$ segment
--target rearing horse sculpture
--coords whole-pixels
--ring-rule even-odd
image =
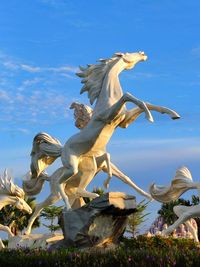
[[[65,192],[69,198],[69,202],[72,208],[77,208],[85,204],[85,203],[82,197],[83,192],[87,187],[91,180],[91,173],[94,169],[90,169],[90,158],[85,158],[79,165],[79,172],[72,180],[68,180],[65,185]],[[49,155],[49,150],[56,151],[56,149],[50,149],[53,145],[57,144],[56,148],[61,147],[60,143],[47,134],[45,133],[40,133],[34,138],[32,154],[32,165],[36,166],[38,171],[40,172],[39,167],[44,167],[50,159],[49,157],[45,161],[45,155]],[[61,199],[59,192],[57,192],[56,179],[57,172],[47,178],[50,184],[50,188],[51,192],[49,196],[41,203],[37,204],[34,212],[29,221],[28,227],[25,232],[26,234],[30,234],[32,226],[35,220],[39,215],[43,208],[48,206],[54,204]],[[86,126],[91,118],[92,114],[92,109],[85,105],[77,103],[72,103],[70,108],[74,108],[75,124],[77,128],[82,129]],[[140,194],[148,198],[152,199],[150,195],[139,187],[127,176],[121,171],[117,167],[117,166],[110,162],[111,171],[113,175],[121,180],[130,186]],[[137,107],[130,111],[129,117],[128,115],[124,121],[124,126],[126,126],[137,119],[139,115],[144,111]],[[37,194],[41,189],[45,179],[34,179],[39,182],[33,187],[28,187],[25,183],[27,193],[33,195]],[[97,170],[95,174],[92,173],[95,176],[101,170],[108,174],[107,164],[102,156],[96,160]],[[166,108],[149,104],[146,105],[151,110],[157,111],[158,112],[170,114],[173,119],[176,113]],[[110,177],[104,182],[104,186],[108,188]],[[87,194],[92,198],[97,195],[93,193],[87,192]],[[55,144],[49,143],[49,140],[53,141],[54,139]],[[51,154],[52,160],[55,154]]]
[[[54,146],[54,149],[50,146],[47,154],[42,156],[41,151],[37,151],[40,154],[38,164],[32,164],[31,169],[33,179],[29,182],[24,182],[24,189],[34,184],[33,180],[35,178],[42,180],[51,179],[65,202],[67,208],[70,208],[65,186],[68,181],[72,182],[81,170],[81,166],[88,166],[87,173],[88,181],[91,181],[98,169],[97,162],[102,160],[106,161],[107,166],[108,176],[111,177],[112,173],[109,156],[106,151],[106,146],[117,126],[126,127],[137,117],[134,110],[127,111],[125,107],[125,102],[131,102],[135,104],[139,107],[140,113],[144,111],[149,121],[154,121],[146,104],[142,101],[136,98],[129,93],[123,94],[119,81],[118,75],[125,69],[132,69],[138,62],[146,60],[147,56],[142,52],[136,53],[116,53],[112,58],[100,60],[101,64],[90,65],[86,68],[81,68],[82,72],[77,75],[83,78],[81,82],[85,84],[80,93],[87,92],[92,105],[96,99],[96,104],[94,108],[92,116],[86,127],[83,128],[80,132],[69,139],[63,147],[59,145],[57,140],[52,138],[49,142]],[[43,170],[56,159],[60,154],[63,166],[48,178],[43,174]],[[96,197],[98,195],[86,192],[80,180],[78,191],[80,196]],[[177,113],[168,109],[162,110],[161,108],[160,112],[169,114],[174,118],[180,118]]]

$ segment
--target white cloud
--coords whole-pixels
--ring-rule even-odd
[[[33,66],[25,64],[21,64],[20,67],[23,70],[31,73],[48,72],[63,73],[67,72],[74,73],[78,71],[78,68],[76,67],[70,66],[66,65],[68,66],[52,67],[43,67]]]
[[[23,81],[22,86],[22,87],[26,86],[25,87],[31,86],[38,83],[42,81],[42,79],[41,78],[37,78],[36,76],[36,78],[25,80]]]
[[[196,47],[191,50],[191,53],[193,56],[200,57],[200,46]]]
[[[130,168],[134,168],[134,170],[140,171],[142,167],[142,169],[146,168],[150,170],[158,170],[163,168],[167,166],[175,166],[175,169],[181,165],[196,161],[200,158],[200,138],[191,138],[158,139],[140,139],[126,140],[111,142],[109,149],[111,153],[112,157],[111,158],[122,166],[130,170]],[[121,148],[120,154],[116,152]]]
[[[8,69],[11,70],[17,70],[19,67],[17,64],[11,61],[5,61],[1,63]]]
[[[29,130],[25,128],[18,128],[17,131],[21,133],[26,134],[26,135],[30,133],[30,130]]]
[[[199,142],[200,140],[200,138],[196,138],[196,137],[194,138],[182,138],[164,139],[158,139],[160,138],[152,139],[154,138],[148,139],[123,139],[112,141],[111,140],[111,145],[114,146],[132,146],[141,147],[145,146],[145,147],[161,145],[171,145],[176,144],[174,145],[180,144],[184,142]]]
[[[2,64],[2,66],[9,70],[14,71],[18,70],[19,71],[23,71],[31,73],[49,72],[62,73],[74,73],[78,71],[78,67],[67,65],[55,67],[49,66],[51,67],[36,66],[25,63],[20,60],[11,58],[11,57],[5,54],[0,51],[0,57],[1,61],[0,64]]]
[[[160,75],[148,72],[137,72],[133,73],[126,73],[125,76],[130,79],[150,79],[160,76]]]
[[[78,67],[68,66],[63,66],[59,67],[56,67],[58,68],[54,67],[44,68],[44,70],[58,72],[70,72],[74,73],[80,70],[79,69]]]
[[[0,110],[0,120],[1,122],[17,123],[20,128],[23,128],[22,123],[30,124],[31,122],[35,122],[43,124],[47,124],[47,117],[51,125],[52,121],[51,118],[58,120],[65,119],[65,115],[67,107],[70,103],[72,98],[71,91],[65,89],[69,79],[74,79],[73,75],[79,68],[68,65],[44,67],[25,63],[25,60],[14,59],[0,52],[0,103],[1,101]]]
[[[42,71],[41,70],[41,68],[40,67],[36,67],[29,65],[25,64],[21,64],[20,66],[22,70],[33,73],[38,72]]]
[[[65,73],[61,73],[60,75],[66,78],[71,79],[75,79],[75,76],[73,76],[69,74]]]
[[[0,90],[0,100],[6,101],[10,101],[10,98],[8,94],[5,90]]]

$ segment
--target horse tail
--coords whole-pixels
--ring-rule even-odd
[[[60,142],[55,138],[46,133],[42,132],[36,135],[33,140],[33,143],[32,147],[31,156],[30,174],[28,174],[26,178],[23,182],[23,188],[26,194],[29,195],[35,195],[39,193],[41,191],[45,181],[48,181],[49,179],[48,175],[44,172],[46,168],[52,164],[57,158],[61,156],[62,150],[62,146]]]
[[[31,154],[31,171],[32,177],[30,178],[36,178],[49,166],[59,157],[60,157],[62,152],[62,148],[63,148],[60,142],[55,138],[46,133],[42,132],[35,136],[33,140],[33,144]]]
[[[171,184],[168,186],[161,186],[153,184],[151,185],[149,190],[152,197],[156,200],[160,202],[165,203],[176,200],[177,199],[185,192],[196,187],[192,180],[192,176],[190,172],[185,166],[179,168],[176,172],[175,176],[172,180]]]

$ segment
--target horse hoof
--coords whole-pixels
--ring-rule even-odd
[[[147,118],[149,121],[149,122],[153,123],[154,121],[153,117],[151,116]]]
[[[171,118],[174,120],[179,119],[182,117],[178,116],[176,116]]]

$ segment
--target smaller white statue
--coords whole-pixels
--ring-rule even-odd
[[[152,197],[156,200],[160,202],[165,203],[178,199],[182,194],[188,190],[193,189],[197,189],[200,198],[200,183],[193,182],[191,173],[187,168],[183,166],[176,171],[176,174],[171,183],[170,186],[160,186],[153,184],[150,187],[150,193]],[[188,228],[196,242],[199,242],[198,237],[197,229],[194,225],[193,221],[190,220],[193,218],[200,217],[200,204],[192,206],[179,205],[174,207],[174,212],[179,218],[171,225],[166,229],[162,230],[162,235],[168,235],[174,231],[177,227],[184,223]]]
[[[12,205],[19,209],[24,211],[30,214],[32,213],[32,210],[30,206],[26,203],[24,199],[25,195],[24,191],[21,188],[14,184],[11,178],[8,174],[7,170],[5,170],[3,175],[1,176],[0,177],[0,210],[4,207],[8,205]],[[9,227],[4,225],[0,224],[0,230],[7,232],[9,237],[13,237],[14,236]],[[1,249],[5,247],[3,243],[0,238],[0,249]]]

